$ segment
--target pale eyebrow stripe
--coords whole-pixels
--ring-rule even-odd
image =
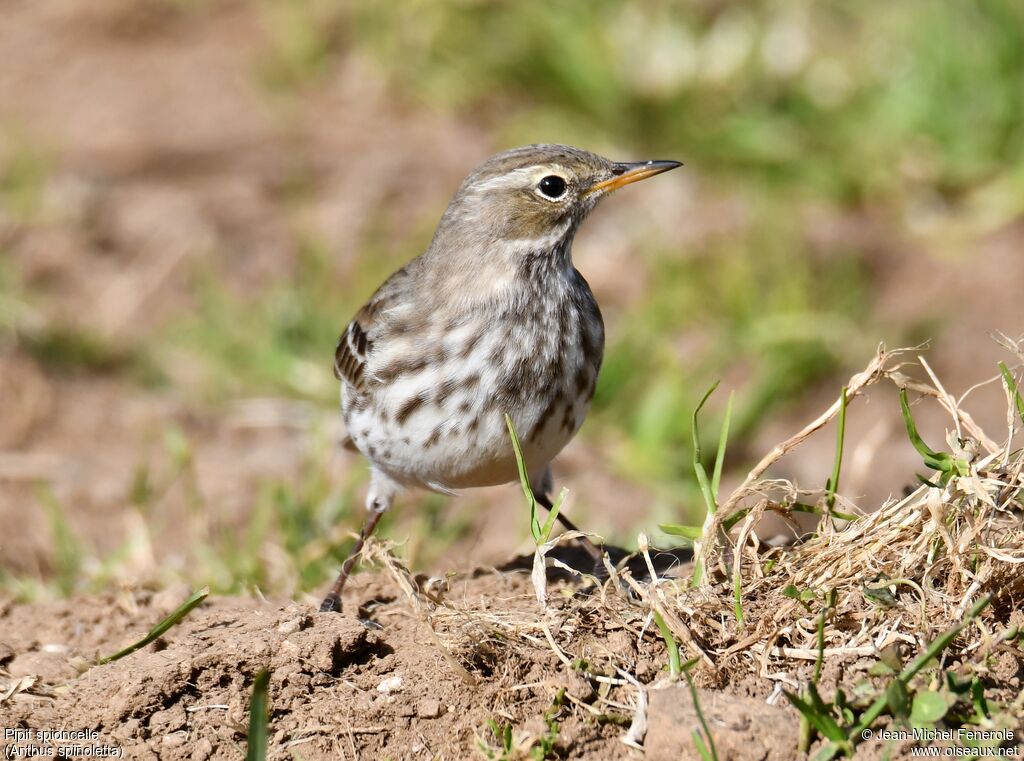
[[[539,180],[548,174],[557,174],[568,180],[568,172],[564,166],[556,164],[545,164],[541,165],[534,165],[517,169],[502,175],[497,176],[475,186],[474,191],[484,191],[497,188],[520,186],[526,178]]]

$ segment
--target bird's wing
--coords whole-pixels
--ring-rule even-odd
[[[336,377],[357,391],[364,391],[369,381],[366,365],[374,350],[374,343],[386,336],[388,329],[387,322],[391,307],[401,303],[407,296],[406,291],[409,281],[408,266],[399,270],[389,277],[359,311],[339,338],[334,355],[334,369]]]
[[[350,322],[339,339],[336,347],[334,359],[334,368],[335,376],[357,390],[363,390],[365,368],[368,355],[374,346],[358,316]]]

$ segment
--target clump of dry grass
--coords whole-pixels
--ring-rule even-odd
[[[839,402],[760,462],[715,515],[718,526],[746,511],[738,536],[707,544],[707,566],[719,568],[719,578],[738,576],[743,607],[761,611],[746,627],[735,624],[732,585],[709,582],[697,591],[675,584],[646,586],[645,595],[676,614],[676,633],[702,642],[704,652],[716,662],[732,654],[746,653],[762,677],[785,667],[788,660],[814,660],[818,633],[809,615],[811,607],[829,606],[824,628],[826,654],[868,655],[897,640],[917,649],[960,619],[980,596],[993,595],[989,621],[995,631],[976,626],[960,645],[963,652],[985,648],[1010,627],[1009,615],[1024,591],[1024,529],[1022,525],[1024,450],[1013,450],[1013,438],[1019,427],[1015,382],[1007,383],[1009,432],[1002,447],[989,438],[927,368],[933,384],[914,383],[901,372],[900,354],[881,351],[865,370],[850,380],[848,398],[851,402],[871,384],[887,381],[937,400],[950,412],[953,427],[949,473],[938,473],[906,496],[850,522],[837,522],[825,513],[814,534],[801,544],[762,551],[754,527],[766,510],[788,514],[803,496],[792,483],[763,478],[770,465],[826,425],[839,411]]]
[[[392,570],[448,657],[468,665],[499,651],[505,658],[540,648],[553,651],[565,665],[606,686],[638,687],[628,658],[594,644],[594,636],[614,629],[625,630],[639,642],[657,643],[659,630],[671,651],[677,646],[702,684],[713,685],[760,677],[794,693],[802,689],[815,662],[813,685],[819,678],[822,662],[874,659],[896,645],[909,655],[935,655],[937,640],[957,662],[984,669],[984,659],[1020,636],[1022,617],[1017,613],[1024,591],[1024,449],[1014,448],[1015,437],[1024,429],[1024,403],[1007,368],[992,380],[1003,383],[1008,399],[1007,429],[1002,444],[985,434],[921,359],[931,383],[914,382],[904,373],[906,353],[881,350],[864,371],[852,377],[842,398],[801,431],[772,450],[710,518],[698,550],[705,570],[696,584],[686,577],[659,578],[644,534],[638,544],[649,577],[643,579],[609,565],[610,579],[592,595],[557,598],[553,606],[542,609],[530,595],[504,598],[498,606],[479,599],[449,600],[436,589],[421,594],[388,550],[379,544],[368,551]],[[949,452],[934,452],[919,440],[907,406],[908,431],[926,464],[939,469],[903,497],[874,509],[837,498],[843,511],[861,516],[852,521],[837,520],[831,493],[802,491],[794,484],[765,475],[780,458],[816,434],[874,384],[885,382],[940,403],[950,414]],[[815,531],[805,542],[769,548],[757,537],[758,522],[767,511],[785,515],[810,507],[822,515]],[[1004,342],[1024,362],[1018,344]],[[976,620],[973,615],[988,599],[991,603]],[[949,634],[966,616],[970,623]]]

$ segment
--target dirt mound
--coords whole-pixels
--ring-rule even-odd
[[[482,744],[511,758],[542,746],[564,758],[599,759],[625,757],[631,752],[621,740],[633,718],[637,690],[612,672],[596,680],[582,674],[612,657],[646,682],[662,674],[664,650],[652,636],[637,638],[627,630],[596,625],[578,633],[563,627],[577,616],[560,616],[559,609],[590,604],[571,597],[571,588],[552,585],[552,605],[544,624],[561,645],[557,651],[540,636],[533,650],[490,636],[460,637],[452,626],[441,640],[384,573],[357,576],[343,615],[317,613],[312,605],[216,598],[206,603],[151,646],[105,666],[88,665],[136,639],[180,601],[180,590],[153,595],[147,592],[8,607],[0,617],[0,659],[7,689],[0,688],[0,713],[5,727],[95,732],[95,739],[71,741],[70,745],[118,749],[126,758],[233,759],[244,753],[251,683],[261,668],[271,670],[270,746],[272,758],[430,758],[463,759],[480,753]],[[480,572],[476,576],[449,581],[448,598],[507,619],[536,620],[540,614],[526,573]],[[661,711],[676,711],[680,698],[652,701],[650,741],[671,746],[691,739],[671,730],[675,723],[660,720]],[[753,701],[768,715],[784,710]],[[728,728],[723,728],[718,747],[728,747]],[[574,658],[566,664],[560,656],[567,649]]]

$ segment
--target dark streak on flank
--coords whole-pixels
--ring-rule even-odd
[[[389,329],[389,333],[391,337],[401,337],[407,334],[412,330],[412,325],[407,321],[397,320],[392,323]]]
[[[541,436],[548,422],[553,415],[557,404],[557,396],[553,396],[539,417],[533,429],[529,435],[528,440],[535,441]]]
[[[562,422],[562,428],[567,431],[570,432],[574,431],[574,419],[572,413],[573,409],[571,404],[566,406],[566,407]]]
[[[590,371],[584,363],[577,373],[575,380],[575,388],[577,395],[584,393],[590,380]]]
[[[435,403],[439,406],[443,407],[445,403],[458,384],[457,380],[455,378],[449,377],[438,387],[435,398]]]
[[[456,356],[463,360],[467,359],[473,352],[477,345],[482,339],[482,334],[478,334],[466,342]]]
[[[396,414],[396,423],[403,426],[413,412],[425,403],[425,397],[421,394],[417,394],[403,403]]]
[[[442,424],[435,427],[429,437],[425,441],[423,446],[426,448],[431,448],[439,442],[442,434],[443,424]]]
[[[402,375],[421,371],[428,366],[427,358],[421,357],[416,358],[400,360],[392,363],[382,368],[375,373],[376,378],[382,383],[388,383],[392,382]]]

